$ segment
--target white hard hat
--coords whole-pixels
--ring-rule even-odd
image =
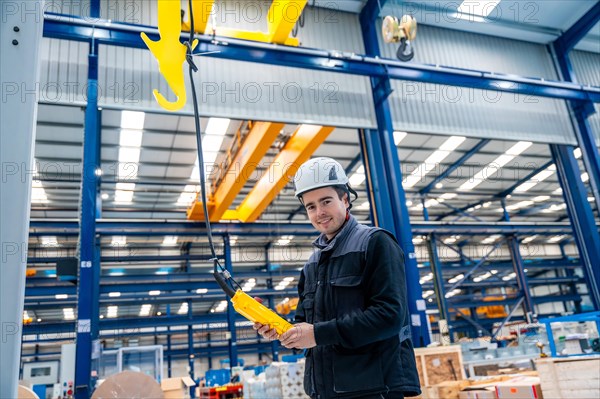
[[[332,158],[324,157],[317,157],[309,160],[302,164],[298,170],[294,178],[295,190],[296,197],[300,197],[302,194],[319,188],[331,186],[343,186],[347,189],[349,180],[341,164]]]

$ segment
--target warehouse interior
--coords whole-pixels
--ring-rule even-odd
[[[129,369],[151,376],[167,397],[306,397],[301,384],[274,389],[270,382],[302,364],[304,353],[261,338],[246,319],[236,312],[213,277],[213,263],[202,206],[200,176],[204,168],[212,233],[218,258],[248,293],[291,322],[298,299],[297,281],[318,235],[294,193],[292,166],[314,157],[332,157],[341,163],[359,197],[350,211],[360,223],[381,227],[395,235],[404,253],[412,340],[416,350],[423,398],[518,398],[501,387],[532,387],[535,397],[598,397],[600,393],[600,1],[471,1],[445,2],[388,0],[192,1],[198,6],[194,79],[199,105],[204,164],[200,169],[188,63],[182,64],[184,93],[175,92],[139,34],[167,37],[160,16],[171,2],[182,12],[181,42],[189,35],[188,0],[58,0],[23,4],[3,2],[3,99],[2,130],[2,353],[0,397],[15,397],[18,384],[45,398],[88,398],[112,376]],[[411,15],[419,26],[407,62],[398,58],[399,43],[387,43],[381,31],[385,16]],[[550,376],[567,363],[588,380],[583,388],[560,388]],[[184,99],[181,109],[169,112],[155,100],[155,88],[172,104]],[[490,396],[468,396],[476,380]],[[271,17],[285,33],[276,40]]]

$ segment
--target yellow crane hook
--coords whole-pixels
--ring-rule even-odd
[[[144,42],[157,60],[159,65],[159,70],[166,80],[169,86],[178,99],[174,102],[169,101],[156,89],[153,90],[154,97],[160,106],[169,111],[176,111],[184,107],[187,101],[186,91],[184,78],[183,63],[186,58],[187,47],[180,42],[181,30],[181,18],[180,3],[172,0],[158,0],[158,27],[160,36],[160,40],[156,41],[152,41],[145,33],[141,32],[141,37]],[[192,50],[197,46],[199,40],[194,40],[192,44]]]

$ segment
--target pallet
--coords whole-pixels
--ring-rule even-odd
[[[542,391],[544,397],[553,399],[600,398],[600,355],[595,355],[591,356],[583,356],[563,358],[550,358],[536,359],[536,367],[539,373]]]

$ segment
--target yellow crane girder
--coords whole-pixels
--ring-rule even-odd
[[[265,173],[237,209],[235,217],[242,222],[252,222],[256,220],[279,193],[293,178],[299,166],[307,160],[325,140],[334,129],[334,127],[329,127],[303,124],[299,126],[269,168],[269,173]]]
[[[297,38],[290,37],[291,32],[302,13],[308,1],[306,0],[274,0],[269,9],[267,15],[267,20],[268,32],[254,31],[250,31],[221,26],[213,26],[209,20],[210,15],[213,10],[214,0],[192,0],[192,10],[194,21],[194,28],[195,32],[203,34],[213,34],[219,36],[262,42],[282,44],[292,46],[298,46],[299,42]],[[182,22],[182,30],[190,32],[191,27],[189,17],[187,21]],[[190,10],[188,9],[188,15],[190,15]]]

